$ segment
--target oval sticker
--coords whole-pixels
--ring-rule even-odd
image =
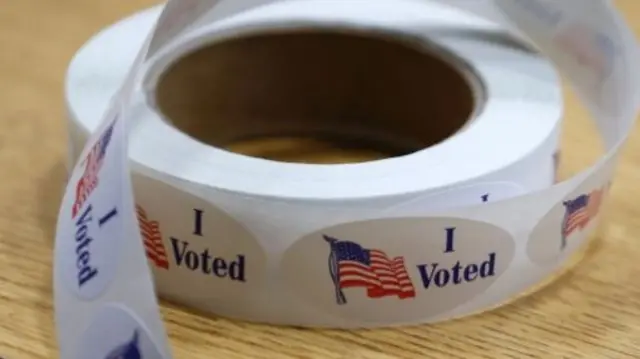
[[[493,225],[470,220],[450,218],[397,218],[372,220],[342,224],[307,235],[295,243],[286,253],[282,263],[281,274],[297,296],[304,301],[329,314],[365,323],[396,323],[423,320],[449,311],[471,300],[488,289],[505,271],[514,257],[515,244],[509,233]]]
[[[192,305],[204,306],[213,310],[222,310],[226,313],[234,313],[243,297],[248,299],[248,293],[254,290],[262,280],[265,272],[266,258],[264,251],[253,235],[241,224],[225,212],[205,200],[158,181],[138,174],[132,176],[136,205],[137,215],[148,261],[152,269],[159,293]]]
[[[104,127],[89,150],[70,177],[70,183],[73,187],[60,215],[56,245],[57,263],[60,263],[61,274],[66,286],[81,299],[92,300],[103,294],[115,276],[121,247],[123,219],[125,214],[122,193],[122,178],[125,167],[122,162],[123,158],[122,147],[117,141],[121,141],[123,136],[117,132],[121,128],[113,121]]]
[[[162,354],[156,343],[152,339],[143,323],[138,319],[130,309],[120,305],[108,304],[99,310],[79,342],[76,359],[86,359],[90,358],[101,359],[160,359],[169,357]]]

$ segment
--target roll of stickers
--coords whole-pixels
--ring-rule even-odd
[[[358,21],[346,11],[331,10],[344,18],[327,18],[327,4],[365,12],[377,6],[343,2],[298,0],[299,18],[284,23],[276,1],[169,1],[156,21],[153,11],[129,20],[127,35],[150,33],[145,41],[122,41],[117,26],[101,34],[76,57],[70,75],[68,94],[76,93],[84,74],[103,70],[80,60],[95,58],[99,42],[118,64],[134,64],[123,73],[123,66],[113,66],[114,78],[121,80],[112,99],[86,78],[87,99],[68,97],[80,144],[83,131],[92,132],[72,171],[60,211],[56,239],[54,278],[56,319],[61,358],[171,357],[157,304],[154,280],[144,255],[150,260],[160,292],[184,303],[230,317],[274,323],[319,327],[371,327],[435,322],[492,308],[552,275],[595,229],[614,174],[617,157],[638,111],[638,78],[631,65],[638,63],[636,41],[609,1],[594,2],[587,8],[578,1],[492,1],[477,14],[500,25],[492,30],[513,29],[546,55],[569,79],[592,114],[607,151],[596,164],[568,180],[552,185],[552,156],[558,145],[559,95],[553,73],[540,58],[486,45],[460,35],[459,24],[431,22],[420,41],[433,53],[446,53],[471,67],[491,92],[481,109],[474,108],[473,120],[445,141],[413,154],[368,163],[328,166],[280,163],[233,154],[192,139],[172,125],[184,101],[197,97],[199,73],[186,73],[204,49],[269,31],[273,37],[303,27],[336,27],[405,39],[408,29],[390,29],[393,10]],[[530,84],[537,89],[527,102],[513,87],[511,100],[500,97],[499,71],[510,73],[512,83]],[[471,2],[461,0],[439,5],[439,19],[460,18]],[[469,49],[483,55],[474,63],[470,62]],[[513,60],[512,66],[497,66],[504,56]],[[189,94],[174,102],[177,88]],[[231,133],[224,125],[217,129],[223,138]],[[125,54],[137,47],[135,61]],[[185,87],[184,78],[193,81],[193,88]]]
[[[273,178],[280,183],[268,184],[269,178],[251,183],[253,196],[258,202],[233,197],[217,199],[218,190],[249,176],[239,173],[257,164],[238,165],[238,156],[214,150],[184,135],[142,102],[136,127],[131,136],[134,179],[133,186],[143,236],[160,295],[203,311],[251,320],[295,323],[307,313],[305,296],[316,297],[326,296],[326,302],[316,304],[330,308],[335,306],[333,276],[326,263],[331,247],[322,240],[327,256],[317,264],[325,273],[309,274],[323,281],[326,288],[305,289],[294,283],[292,287],[304,292],[303,297],[272,288],[288,285],[275,268],[273,280],[268,278],[269,265],[276,265],[292,244],[309,233],[344,221],[365,219],[351,208],[317,200],[294,203],[279,193],[267,201],[257,199],[270,187],[291,190],[292,184],[283,183],[285,178]],[[391,212],[413,214],[436,209],[498,200],[548,187],[553,184],[554,160],[561,120],[561,96],[553,68],[545,60],[523,48],[491,41],[489,34],[495,34],[495,26],[461,12],[454,12],[439,5],[404,2],[372,2],[365,11],[344,1],[339,10],[323,1],[283,3],[261,9],[205,32],[219,34],[225,31],[240,31],[250,25],[252,33],[267,33],[274,37],[273,29],[284,23],[320,33],[328,27],[345,31],[364,28],[402,41],[405,37],[422,35],[423,47],[434,41],[465,62],[480,84],[472,93],[478,100],[480,110],[449,144],[440,144],[440,156],[433,156],[431,148],[416,154],[413,163],[400,164],[390,160],[386,172],[410,173],[423,183],[418,196],[410,195],[400,186],[383,189],[397,192],[387,198],[358,198],[357,211]],[[72,148],[81,148],[98,125],[98,121],[135,55],[159,15],[160,9],[156,8],[132,18],[102,33],[81,50],[74,60],[69,71],[68,92]],[[211,168],[226,167],[232,170],[224,185],[217,174],[201,173],[196,177],[173,170],[177,163],[185,164],[186,157],[196,168],[210,168],[196,159],[211,158],[222,162]],[[486,150],[485,172],[471,176],[458,170],[468,166],[468,149]],[[433,170],[441,159],[446,157],[447,185],[428,185]],[[330,178],[348,174],[352,179],[367,178],[367,174],[347,173],[344,165],[325,169]],[[420,296],[417,288],[429,286],[416,278],[411,283],[415,305],[431,296]],[[207,70],[217,66],[227,70],[214,60],[225,56],[238,60],[222,50],[206,61]],[[249,86],[258,86],[257,64],[250,63],[251,68],[232,71],[243,73],[253,70]],[[272,174],[290,166],[253,161]],[[463,108],[467,101],[456,91],[447,91],[446,96],[457,96],[453,104]],[[509,140],[498,142],[488,133],[510,132]],[[280,63],[261,53],[258,61],[280,67]],[[445,313],[461,303],[452,303],[442,308],[434,308],[433,314]],[[378,307],[380,302],[351,296],[350,303],[369,302]],[[325,55],[323,67],[343,73]],[[213,270],[216,261],[230,267],[228,272]],[[410,125],[398,114],[391,126]],[[225,87],[209,75],[198,74],[217,87]],[[457,111],[448,111],[446,120],[456,123]],[[289,197],[301,197],[311,192],[303,187],[297,194],[292,192]],[[238,126],[242,132],[255,128],[255,123]],[[260,119],[276,127],[277,118],[268,117]],[[407,301],[397,301],[397,307],[394,311],[406,309]],[[387,252],[395,245],[389,240],[380,250]],[[192,85],[204,93],[214,93],[203,85]],[[515,108],[523,112],[518,121],[512,119]],[[413,311],[406,311],[404,321],[414,320]],[[288,72],[295,78],[303,77],[288,65]],[[183,84],[172,84],[171,88],[185,92]],[[337,92],[341,91],[341,83],[327,87]],[[427,256],[415,259],[419,263],[435,259]],[[430,91],[426,85],[420,88],[419,96]],[[249,89],[243,89],[232,96],[244,96]],[[498,38],[508,42],[508,33],[504,32]],[[276,37],[280,47],[289,40]],[[293,251],[288,257],[306,259]],[[429,130],[435,126],[426,123],[418,125]],[[244,55],[252,47],[243,47],[239,54]],[[476,38],[470,38],[465,32],[473,30]],[[402,319],[397,314],[385,321]],[[447,85],[435,83],[436,91]],[[199,67],[187,62],[189,70]],[[350,308],[346,302],[336,308]],[[318,39],[308,36],[306,43]],[[284,111],[295,112],[294,105]],[[354,41],[350,47],[363,46]],[[342,57],[358,55],[338,53]],[[404,19],[399,23],[388,19]],[[318,178],[311,174],[304,179]],[[260,228],[266,225],[279,229]]]

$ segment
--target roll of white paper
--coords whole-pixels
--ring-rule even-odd
[[[273,323],[320,327],[369,327],[434,322],[489,309],[551,276],[583,243],[596,226],[613,177],[617,157],[638,112],[638,49],[631,33],[609,1],[593,2],[587,8],[578,0],[495,0],[479,14],[502,25],[498,27],[428,1],[389,6],[357,2],[304,0],[289,2],[286,14],[282,2],[264,0],[202,1],[170,0],[146,42],[141,38],[151,28],[157,13],[143,14],[103,33],[80,52],[70,69],[68,90],[71,116],[78,143],[84,142],[81,131],[93,131],[72,171],[60,212],[56,240],[54,278],[56,318],[62,358],[113,357],[137,354],[155,358],[170,357],[149,268],[144,260],[145,251],[161,292],[186,304],[231,317]],[[391,34],[398,40],[419,35],[424,42],[467,63],[467,80],[474,71],[484,83],[485,102],[473,121],[442,143],[409,155],[366,163],[328,166],[280,163],[237,155],[196,142],[161,118],[162,94],[179,65],[204,47],[266,31],[279,33],[308,26]],[[595,165],[566,181],[551,185],[552,154],[557,147],[560,94],[553,73],[545,62],[531,54],[468,36],[470,31],[455,30],[461,21],[484,35],[512,28],[547,55],[570,80],[592,113],[607,151]],[[467,0],[447,1],[449,5],[466,9]],[[231,17],[266,4],[276,4],[252,13]],[[406,20],[393,29],[394,17]],[[138,49],[135,61],[126,49]],[[97,75],[114,78],[113,82],[98,80]],[[103,122],[91,121],[103,112]],[[105,67],[94,65],[100,58]]]
[[[217,314],[258,321],[312,325],[345,325],[360,316],[385,324],[422,321],[416,310],[435,297],[419,293],[427,289],[429,280],[410,268],[431,258],[416,258],[407,264],[415,299],[382,304],[394,309],[384,313],[376,309],[382,303],[352,296],[350,303],[373,303],[368,314],[340,314],[351,306],[334,306],[331,271],[325,266],[311,289],[303,287],[307,277],[287,278],[288,274],[300,271],[295,260],[310,260],[303,253],[283,257],[288,248],[290,252],[320,239],[320,248],[305,250],[311,255],[330,248],[319,233],[316,239],[299,240],[307,234],[347,221],[365,220],[386,212],[413,216],[447,208],[503,199],[548,187],[553,184],[554,154],[558,143],[562,99],[553,68],[542,58],[512,44],[500,44],[469,22],[470,15],[454,12],[439,5],[405,2],[373,2],[366,12],[344,1],[339,10],[323,2],[276,4],[236,19],[225,27],[201,28],[200,32],[222,36],[250,26],[252,33],[272,32],[280,23],[300,27],[380,30],[390,34],[421,34],[423,41],[434,41],[464,60],[482,84],[477,97],[485,99],[470,126],[437,146],[404,157],[376,163],[322,167],[282,163],[244,157],[203,144],[178,131],[141,100],[132,104],[138,121],[132,133],[130,154],[134,167],[134,192],[142,223],[143,236],[158,235],[158,242],[145,241],[160,294],[183,304]],[[81,149],[104,110],[158,16],[160,10],[155,8],[109,28],[87,44],[74,59],[70,67],[67,87],[72,147]],[[435,316],[447,312],[473,298],[469,293],[424,310],[422,316]],[[496,280],[515,258],[514,252],[497,257]],[[317,305],[342,319],[328,317],[321,311],[311,315],[308,304]],[[473,290],[480,296],[495,280],[485,280]],[[396,246],[391,238],[378,249],[398,257],[386,248]],[[518,245],[505,238],[499,245],[514,249]],[[476,244],[478,250],[489,249],[499,243]],[[315,304],[313,299],[324,297],[332,300]],[[288,284],[301,293],[287,293]],[[484,31],[495,31],[495,26],[487,25]],[[509,134],[496,141],[496,133]],[[216,264],[226,268],[216,274]],[[506,32],[497,39],[507,42]],[[464,31],[474,30],[475,39]],[[474,163],[471,156],[483,159]]]

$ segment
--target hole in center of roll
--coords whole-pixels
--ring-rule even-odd
[[[472,117],[475,109],[474,92],[470,76],[462,71],[460,65],[424,41],[408,40],[403,37],[316,28],[274,33],[255,33],[207,45],[180,58],[163,73],[156,88],[156,105],[165,118],[176,128],[198,141],[245,155],[286,162],[325,163],[354,163],[405,155],[427,148],[443,141],[464,127]]]

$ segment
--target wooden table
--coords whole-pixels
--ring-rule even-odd
[[[639,358],[640,354],[640,246],[636,237],[640,232],[640,192],[636,187],[640,177],[640,132],[638,128],[626,149],[614,188],[606,229],[587,253],[584,260],[553,284],[533,295],[490,313],[437,325],[398,329],[344,332],[286,329],[202,317],[165,304],[163,311],[176,358],[385,358]],[[63,82],[66,67],[72,55],[90,35],[127,14],[154,4],[152,0],[23,0],[15,1],[5,0],[0,2],[0,118],[5,129],[0,135],[0,168],[4,169],[0,191],[0,357],[7,359],[33,359],[57,357],[52,311],[51,264],[55,221],[65,178],[66,145]],[[596,143],[590,136],[592,128],[579,119],[585,114],[570,95],[567,104],[567,127],[572,133],[565,136],[565,155],[562,170],[565,176],[574,173],[595,158]],[[618,0],[619,4],[640,33],[640,3],[636,0]]]

